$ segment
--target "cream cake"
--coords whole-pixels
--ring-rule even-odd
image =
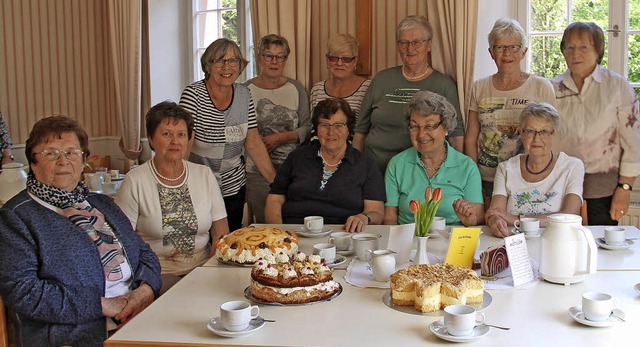
[[[291,231],[287,231],[273,227],[266,226],[264,227],[252,227],[242,228],[226,235],[216,242],[215,247],[215,256],[219,259],[240,264],[253,264],[259,259],[271,258],[281,254],[287,255],[287,260],[298,252],[298,239],[296,234]]]

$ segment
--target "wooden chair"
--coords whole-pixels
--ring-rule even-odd
[[[7,320],[5,307],[1,297],[0,299],[0,347],[9,347],[9,333],[7,324]]]
[[[587,226],[588,224],[587,207],[587,203],[584,199],[583,201],[583,205],[581,207],[580,214],[582,218],[582,224],[583,226]]]

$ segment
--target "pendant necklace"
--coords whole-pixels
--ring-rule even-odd
[[[541,171],[535,172],[531,171],[529,168],[528,163],[529,155],[527,155],[525,162],[525,167],[528,173],[532,174],[533,175],[537,175],[541,174],[547,170],[550,166],[553,161],[554,157],[554,155],[552,151],[551,152],[551,158],[549,162],[547,164]]]
[[[186,173],[186,166],[184,162],[183,160],[183,170],[181,174],[178,177],[174,178],[169,178],[164,176],[159,173],[155,166],[154,161],[155,160],[151,159],[151,165],[152,170],[156,176],[164,180],[171,182],[175,182],[181,179]]]

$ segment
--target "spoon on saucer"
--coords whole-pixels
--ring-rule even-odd
[[[640,293],[640,283],[636,283],[634,287],[637,292]]]
[[[488,324],[484,323],[485,326],[486,324],[486,326],[495,328],[503,330],[510,330],[510,327],[504,327]]]

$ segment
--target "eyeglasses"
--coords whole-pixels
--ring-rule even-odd
[[[217,59],[213,60],[213,65],[217,67],[222,67],[226,64],[225,63],[229,65],[230,67],[234,67],[239,65],[241,59],[236,57],[232,58],[226,59]]]
[[[341,57],[330,55],[326,55],[326,58],[332,63],[337,63],[338,61],[342,61],[343,64],[347,64],[353,62],[356,57],[355,56],[349,57]]]
[[[278,62],[284,62],[287,58],[287,56],[285,55],[281,55],[265,54],[261,54],[264,60],[268,62],[272,62],[274,59]]]
[[[516,53],[520,51],[522,49],[522,45],[495,45],[493,46],[492,47],[493,51],[497,53],[502,53],[506,51],[504,50],[507,50],[512,53]]]
[[[335,123],[320,123],[318,124],[318,128],[327,131],[331,128],[333,127],[336,131],[339,131],[347,127],[347,123],[337,122]]]
[[[582,45],[576,46],[572,45],[570,46],[565,46],[564,51],[565,52],[569,53],[573,53],[577,51],[584,54],[589,52],[593,46],[594,45]]]
[[[399,48],[403,49],[407,49],[410,44],[413,48],[419,48],[425,43],[429,41],[430,40],[417,40],[411,41],[401,40],[396,42]]]
[[[62,152],[56,149],[46,149],[39,153],[36,153],[42,155],[45,159],[49,161],[53,161],[58,160],[62,153],[65,157],[65,158],[69,160],[78,160],[84,156],[84,152],[78,149],[74,149],[68,148],[70,149],[66,149]]]
[[[536,134],[537,135],[538,135],[543,139],[549,138],[555,132],[552,130],[542,130],[538,131],[533,129],[523,129],[521,134],[525,137],[530,138],[534,138]]]
[[[435,130],[443,124],[443,120],[439,122],[434,124],[421,125],[423,126],[416,124],[410,124],[409,127],[409,131],[413,133],[418,133],[422,130],[430,131],[434,131]]]

